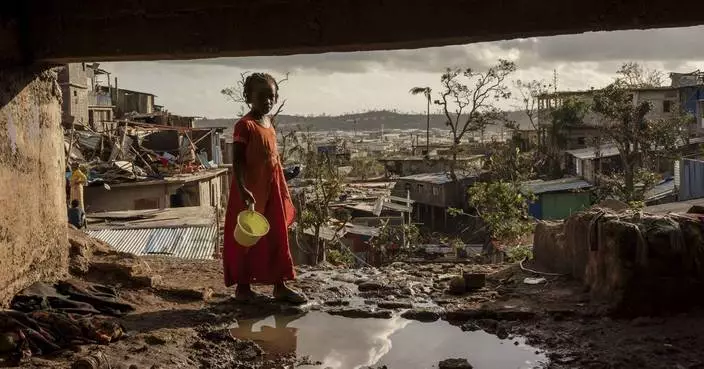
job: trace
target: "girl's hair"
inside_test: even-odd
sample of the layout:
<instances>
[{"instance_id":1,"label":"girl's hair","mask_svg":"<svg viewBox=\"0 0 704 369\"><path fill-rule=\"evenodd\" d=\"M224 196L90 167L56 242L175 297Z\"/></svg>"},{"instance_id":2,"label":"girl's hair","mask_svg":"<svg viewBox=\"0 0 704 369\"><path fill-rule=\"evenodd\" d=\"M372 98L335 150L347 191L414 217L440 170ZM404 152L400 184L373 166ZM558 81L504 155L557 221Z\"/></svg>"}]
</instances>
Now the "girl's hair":
<instances>
[{"instance_id":1,"label":"girl's hair","mask_svg":"<svg viewBox=\"0 0 704 369\"><path fill-rule=\"evenodd\" d=\"M254 86L258 83L270 83L274 85L275 89L275 94L279 95L278 94L278 83L274 77L267 73L254 73L246 77L243 87L243 92L245 100L249 104L250 100Z\"/></svg>"}]
</instances>

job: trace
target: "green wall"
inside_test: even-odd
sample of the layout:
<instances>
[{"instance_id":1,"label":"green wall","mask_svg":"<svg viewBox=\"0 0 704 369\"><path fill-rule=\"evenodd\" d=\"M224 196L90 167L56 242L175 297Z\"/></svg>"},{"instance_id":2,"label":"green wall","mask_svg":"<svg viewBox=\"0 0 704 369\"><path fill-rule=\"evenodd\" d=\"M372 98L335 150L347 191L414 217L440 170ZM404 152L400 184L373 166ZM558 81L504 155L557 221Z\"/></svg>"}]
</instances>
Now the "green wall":
<instances>
[{"instance_id":1,"label":"green wall","mask_svg":"<svg viewBox=\"0 0 704 369\"><path fill-rule=\"evenodd\" d=\"M564 219L576 212L587 208L591 206L591 201L589 192L569 192L565 193L547 193L539 195L542 209L542 219L547 220L555 220Z\"/></svg>"}]
</instances>

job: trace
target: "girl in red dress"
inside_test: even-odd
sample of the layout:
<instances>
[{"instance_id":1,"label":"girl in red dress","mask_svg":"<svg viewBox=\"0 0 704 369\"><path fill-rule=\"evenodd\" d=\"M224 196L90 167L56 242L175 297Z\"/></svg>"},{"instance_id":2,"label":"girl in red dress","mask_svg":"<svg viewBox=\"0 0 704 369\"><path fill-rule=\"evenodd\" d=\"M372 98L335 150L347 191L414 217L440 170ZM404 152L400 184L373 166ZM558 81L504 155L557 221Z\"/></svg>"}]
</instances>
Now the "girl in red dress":
<instances>
[{"instance_id":1,"label":"girl in red dress","mask_svg":"<svg viewBox=\"0 0 704 369\"><path fill-rule=\"evenodd\" d=\"M285 281L294 279L295 274L288 241L288 227L292 224L295 213L277 151L276 134L271 119L268 115L278 100L278 86L275 79L268 74L256 73L248 76L243 86L245 100L252 110L236 123L234 133L234 159L233 164L235 175L232 183L225 221L223 260L226 286L237 284L236 300L247 301L260 296L251 289L251 283L274 284L273 296L278 300L294 303L303 303L307 298L301 293L293 290L286 285ZM270 224L270 232L249 249L238 245L234 237L234 231L239 213L247 208L248 204L254 204L255 210L265 216Z\"/></svg>"}]
</instances>

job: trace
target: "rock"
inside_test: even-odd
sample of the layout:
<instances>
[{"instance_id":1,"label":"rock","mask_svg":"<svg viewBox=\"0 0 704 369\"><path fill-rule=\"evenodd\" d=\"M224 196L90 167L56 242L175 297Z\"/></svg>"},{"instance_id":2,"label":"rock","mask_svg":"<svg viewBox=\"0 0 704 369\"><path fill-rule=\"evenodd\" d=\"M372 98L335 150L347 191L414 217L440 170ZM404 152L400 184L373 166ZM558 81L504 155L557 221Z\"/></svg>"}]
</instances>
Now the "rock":
<instances>
[{"instance_id":1,"label":"rock","mask_svg":"<svg viewBox=\"0 0 704 369\"><path fill-rule=\"evenodd\" d=\"M358 285L358 288L360 292L373 291L377 291L382 289L385 288L385 284L381 282L377 281L368 281Z\"/></svg>"},{"instance_id":2,"label":"rock","mask_svg":"<svg viewBox=\"0 0 704 369\"><path fill-rule=\"evenodd\" d=\"M377 311L351 308L346 309L338 309L329 311L327 312L331 315L341 316L351 318L371 318L390 319L393 315L391 311L387 310L375 310Z\"/></svg>"},{"instance_id":3,"label":"rock","mask_svg":"<svg viewBox=\"0 0 704 369\"><path fill-rule=\"evenodd\" d=\"M497 326L496 335L499 339L503 340L508 338L509 336L508 330L505 326L501 325Z\"/></svg>"},{"instance_id":4,"label":"rock","mask_svg":"<svg viewBox=\"0 0 704 369\"><path fill-rule=\"evenodd\" d=\"M145 336L144 341L149 345L163 345L169 342L165 339L156 335L152 335Z\"/></svg>"},{"instance_id":5,"label":"rock","mask_svg":"<svg viewBox=\"0 0 704 369\"><path fill-rule=\"evenodd\" d=\"M438 365L438 369L473 369L472 365L469 363L467 359L454 358L452 359L448 359L441 361Z\"/></svg>"},{"instance_id":6,"label":"rock","mask_svg":"<svg viewBox=\"0 0 704 369\"><path fill-rule=\"evenodd\" d=\"M251 361L264 354L264 350L257 344L252 341L246 340L235 339L235 348L237 351L237 357L247 361Z\"/></svg>"},{"instance_id":7,"label":"rock","mask_svg":"<svg viewBox=\"0 0 704 369\"><path fill-rule=\"evenodd\" d=\"M131 281L133 286L137 287L154 288L159 286L163 284L163 278L159 275L142 275L138 276L133 276Z\"/></svg>"},{"instance_id":8,"label":"rock","mask_svg":"<svg viewBox=\"0 0 704 369\"><path fill-rule=\"evenodd\" d=\"M635 327L642 327L656 325L662 324L664 322L661 320L650 317L637 317L630 322L631 325Z\"/></svg>"},{"instance_id":9,"label":"rock","mask_svg":"<svg viewBox=\"0 0 704 369\"><path fill-rule=\"evenodd\" d=\"M473 291L479 289L484 288L486 284L486 274L480 273L464 273L463 275L465 286L466 291Z\"/></svg>"},{"instance_id":10,"label":"rock","mask_svg":"<svg viewBox=\"0 0 704 369\"><path fill-rule=\"evenodd\" d=\"M382 301L377 304L378 307L384 309L410 309L413 307L412 303L408 302L398 301Z\"/></svg>"},{"instance_id":11,"label":"rock","mask_svg":"<svg viewBox=\"0 0 704 369\"><path fill-rule=\"evenodd\" d=\"M477 324L473 322L469 322L467 323L466 323L461 326L461 330L467 332L473 332L482 330L482 328L477 325Z\"/></svg>"},{"instance_id":12,"label":"rock","mask_svg":"<svg viewBox=\"0 0 704 369\"><path fill-rule=\"evenodd\" d=\"M465 293L466 291L466 285L465 281L463 277L458 276L451 279L449 286L448 292L454 295L461 295Z\"/></svg>"},{"instance_id":13,"label":"rock","mask_svg":"<svg viewBox=\"0 0 704 369\"><path fill-rule=\"evenodd\" d=\"M478 326L482 328L484 331L490 334L497 334L497 333L499 329L499 325L498 321L491 319L481 319L476 322Z\"/></svg>"},{"instance_id":14,"label":"rock","mask_svg":"<svg viewBox=\"0 0 704 369\"><path fill-rule=\"evenodd\" d=\"M404 312L401 316L406 319L419 321L424 322L433 322L439 320L441 316L440 312L436 310L424 309L415 309Z\"/></svg>"},{"instance_id":15,"label":"rock","mask_svg":"<svg viewBox=\"0 0 704 369\"><path fill-rule=\"evenodd\" d=\"M327 306L347 306L351 303L347 300L335 299L337 300L332 300L326 301L323 303Z\"/></svg>"}]
</instances>

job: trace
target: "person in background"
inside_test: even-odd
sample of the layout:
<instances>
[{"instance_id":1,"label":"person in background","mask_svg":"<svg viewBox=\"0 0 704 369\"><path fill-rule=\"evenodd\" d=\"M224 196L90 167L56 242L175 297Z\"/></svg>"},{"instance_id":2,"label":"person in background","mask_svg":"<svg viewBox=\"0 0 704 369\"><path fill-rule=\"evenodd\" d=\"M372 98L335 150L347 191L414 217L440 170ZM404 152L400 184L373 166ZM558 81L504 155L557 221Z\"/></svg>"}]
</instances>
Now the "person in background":
<instances>
[{"instance_id":1,"label":"person in background","mask_svg":"<svg viewBox=\"0 0 704 369\"><path fill-rule=\"evenodd\" d=\"M71 206L68 210L68 219L69 223L79 229L85 228L85 212L81 209L80 204L78 200L71 200Z\"/></svg>"},{"instance_id":2,"label":"person in background","mask_svg":"<svg viewBox=\"0 0 704 369\"><path fill-rule=\"evenodd\" d=\"M82 207L84 196L84 189L83 187L87 184L88 180L86 176L82 171L79 166L79 165L74 163L72 166L72 172L70 180L70 197L72 201L76 199L79 203L82 211L86 210Z\"/></svg>"},{"instance_id":3,"label":"person in background","mask_svg":"<svg viewBox=\"0 0 704 369\"><path fill-rule=\"evenodd\" d=\"M303 294L288 287L285 282L294 279L295 273L288 240L288 228L293 223L295 211L287 185L283 169L279 159L276 141L276 132L269 114L278 98L278 86L276 80L268 74L255 73L247 77L243 87L245 99L252 110L235 124L234 135L234 153L233 164L235 175L232 181L230 195L225 221L223 259L225 283L227 287L237 284L235 298L239 301L248 301L261 297L250 288L253 283L274 285L273 294L276 300L297 304L304 303L307 299ZM234 234L238 214L250 206L267 218L271 231L250 248L243 247L236 242Z\"/></svg>"}]
</instances>

